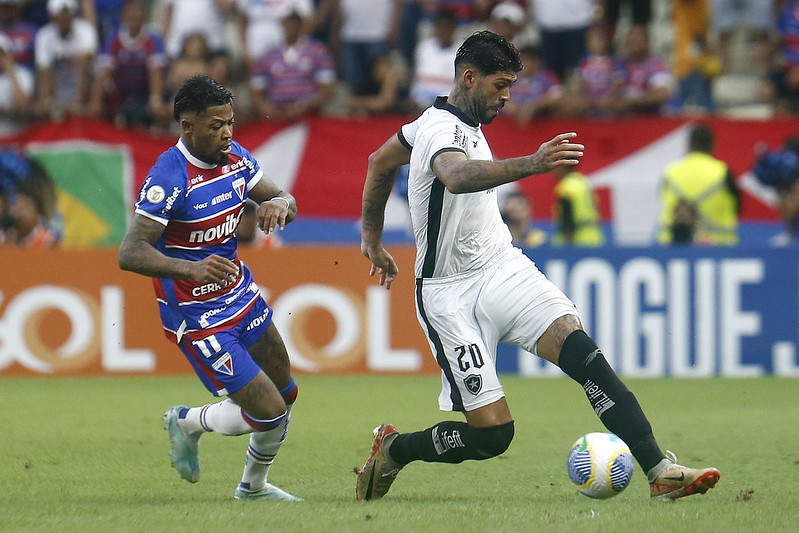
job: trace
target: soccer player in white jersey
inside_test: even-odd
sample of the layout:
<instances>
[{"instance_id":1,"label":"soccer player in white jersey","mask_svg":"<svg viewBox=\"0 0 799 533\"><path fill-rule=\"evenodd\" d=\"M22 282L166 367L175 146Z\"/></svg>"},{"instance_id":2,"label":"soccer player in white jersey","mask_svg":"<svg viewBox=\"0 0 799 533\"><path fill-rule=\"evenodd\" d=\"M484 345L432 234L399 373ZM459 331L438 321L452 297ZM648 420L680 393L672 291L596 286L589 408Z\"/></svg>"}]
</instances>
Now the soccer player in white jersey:
<instances>
[{"instance_id":1,"label":"soccer player in white jersey","mask_svg":"<svg viewBox=\"0 0 799 533\"><path fill-rule=\"evenodd\" d=\"M232 93L208 76L196 76L187 80L175 95L174 116L182 128L179 142L160 156L143 183L133 218L119 251L120 268L152 277L166 336L181 349L210 393L228 399L199 407L173 406L164 415L164 424L170 438L173 466L184 479L195 484L200 476L198 449L200 436L212 430L224 435L250 434L243 476L233 495L236 499L301 500L266 481L268 471L287 434L291 408L297 396L297 387L291 375L288 355L280 335L272 322L272 310L263 299L248 267L237 256L236 229L248 198L258 202L258 227L268 234L292 221L296 215L296 201L266 177L248 151L232 139L233 122Z\"/></svg>"},{"instance_id":2,"label":"soccer player in white jersey","mask_svg":"<svg viewBox=\"0 0 799 533\"><path fill-rule=\"evenodd\" d=\"M390 423L375 428L371 455L357 475L356 494L357 500L379 499L386 494L400 469L412 461L451 463L495 457L506 451L514 435L514 423L495 369L496 348L499 341L514 344L554 363L584 388L590 404L606 427L625 441L649 478L652 498L671 499L708 491L721 476L715 468L697 469L680 466L671 452L668 457L661 452L648 421L635 398L609 366L599 348L583 330L575 305L517 248L512 247L510 232L502 222L494 187L565 166L577 165L585 147L573 141L576 133L563 133L544 143L531 155L495 161L480 127L494 120L510 96L510 89L522 67L518 52L505 38L486 30L468 37L456 54L454 86L448 97L441 97L416 120L405 125L370 156L363 195L361 252L372 262L371 275L379 274L379 283L389 289L398 272L397 264L381 243L384 212L398 166L410 163L408 196L417 249L415 265L417 315L442 372L441 410L463 412L467 421L443 421L423 431L401 433Z\"/></svg>"}]
</instances>

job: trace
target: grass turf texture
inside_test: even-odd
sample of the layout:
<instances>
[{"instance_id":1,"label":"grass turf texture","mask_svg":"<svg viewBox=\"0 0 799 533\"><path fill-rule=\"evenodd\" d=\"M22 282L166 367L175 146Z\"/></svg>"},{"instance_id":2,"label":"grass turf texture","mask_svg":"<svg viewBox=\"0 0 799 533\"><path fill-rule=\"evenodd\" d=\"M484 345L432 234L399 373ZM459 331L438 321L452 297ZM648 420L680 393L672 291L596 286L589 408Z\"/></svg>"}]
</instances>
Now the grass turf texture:
<instances>
[{"instance_id":1,"label":"grass turf texture","mask_svg":"<svg viewBox=\"0 0 799 533\"><path fill-rule=\"evenodd\" d=\"M567 379L533 380L506 375L503 380L516 423L516 439L503 457L458 465L413 463L401 472L390 493L381 501L355 502L353 467L360 467L368 454L372 427L389 420L402 431L423 429L451 415L437 411L437 377L299 376L300 393L286 442L269 476L274 484L305 498L306 502L241 502L231 498L243 467L246 438L206 434L201 441L202 478L195 486L181 480L170 466L167 436L161 425L161 413L172 404L200 405L211 399L194 377L0 379L0 531L227 531L254 530L291 531L588 531L787 531L796 528L799 472L799 381L774 378L743 380L627 380L652 422L661 445L677 452L683 464L719 467L723 478L708 494L667 503L650 501L645 476L637 465L630 487L612 500L594 501L578 494L567 477L566 460L570 446L581 434L602 429L577 385Z\"/></svg>"}]
</instances>

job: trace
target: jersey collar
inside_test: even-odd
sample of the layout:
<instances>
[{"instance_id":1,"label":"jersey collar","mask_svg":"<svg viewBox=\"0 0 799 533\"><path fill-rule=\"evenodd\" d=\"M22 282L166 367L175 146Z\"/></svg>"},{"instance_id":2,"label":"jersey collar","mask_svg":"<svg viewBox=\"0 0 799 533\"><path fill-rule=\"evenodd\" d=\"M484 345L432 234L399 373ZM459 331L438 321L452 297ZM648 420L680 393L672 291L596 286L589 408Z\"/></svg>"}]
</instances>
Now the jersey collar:
<instances>
[{"instance_id":1,"label":"jersey collar","mask_svg":"<svg viewBox=\"0 0 799 533\"><path fill-rule=\"evenodd\" d=\"M217 167L217 165L204 162L192 155L182 141L182 139L179 139L176 144L176 146L179 150L193 166L204 169L212 169Z\"/></svg>"},{"instance_id":2,"label":"jersey collar","mask_svg":"<svg viewBox=\"0 0 799 533\"><path fill-rule=\"evenodd\" d=\"M450 112L467 125L475 128L480 126L480 123L468 117L458 108L448 103L447 96L438 96L434 103L434 108L445 110Z\"/></svg>"}]
</instances>

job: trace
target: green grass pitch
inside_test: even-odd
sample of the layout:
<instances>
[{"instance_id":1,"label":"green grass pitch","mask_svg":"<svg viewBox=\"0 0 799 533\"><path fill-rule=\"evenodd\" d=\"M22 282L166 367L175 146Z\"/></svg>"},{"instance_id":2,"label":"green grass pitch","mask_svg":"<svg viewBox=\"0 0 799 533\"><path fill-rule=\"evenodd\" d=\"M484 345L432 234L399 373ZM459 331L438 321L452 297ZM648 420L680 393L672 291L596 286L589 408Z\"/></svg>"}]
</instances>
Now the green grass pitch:
<instances>
[{"instance_id":1,"label":"green grass pitch","mask_svg":"<svg viewBox=\"0 0 799 533\"><path fill-rule=\"evenodd\" d=\"M616 498L596 502L578 494L568 479L565 462L571 443L584 433L602 429L577 385L567 379L527 379L507 375L502 379L516 423L516 438L508 451L497 459L453 465L413 463L401 472L390 493L381 501L355 502L353 468L360 466L368 455L372 427L388 420L404 431L422 429L442 419L459 416L437 411L438 377L324 376L298 375L300 391L287 440L271 471L270 481L306 499L302 502L239 502L232 498L243 465L246 438L206 434L201 442L202 479L195 486L181 480L170 466L167 436L161 425L161 413L172 404L199 405L212 400L195 377L66 378L0 378L0 531L314 531L497 532L534 531L795 531L799 509L799 381L787 379L627 380L649 416L661 445L676 452L682 463L718 467L723 475L718 486L706 494L666 503L650 501L644 473L637 467L631 485Z\"/></svg>"}]
</instances>

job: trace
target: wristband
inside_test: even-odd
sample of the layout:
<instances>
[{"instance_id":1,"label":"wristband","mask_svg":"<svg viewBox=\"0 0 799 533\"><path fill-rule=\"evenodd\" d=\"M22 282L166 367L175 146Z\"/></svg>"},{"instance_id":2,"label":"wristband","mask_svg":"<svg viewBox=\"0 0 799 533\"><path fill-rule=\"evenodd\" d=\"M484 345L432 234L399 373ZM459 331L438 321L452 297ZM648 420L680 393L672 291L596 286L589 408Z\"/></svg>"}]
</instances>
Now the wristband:
<instances>
[{"instance_id":1,"label":"wristband","mask_svg":"<svg viewBox=\"0 0 799 533\"><path fill-rule=\"evenodd\" d=\"M288 210L290 210L290 203L288 199L284 197L278 195L269 200L271 201L269 202L276 200L281 200L287 203L286 208Z\"/></svg>"}]
</instances>

